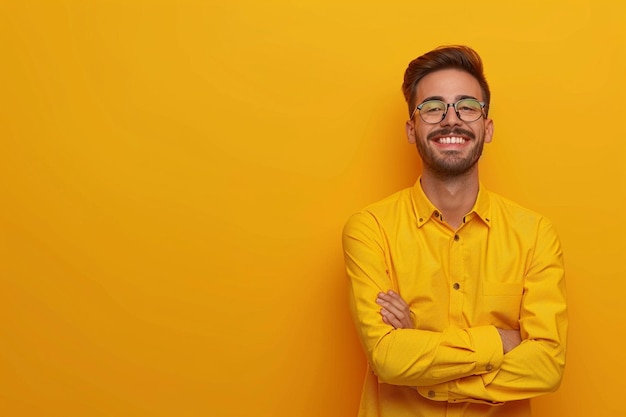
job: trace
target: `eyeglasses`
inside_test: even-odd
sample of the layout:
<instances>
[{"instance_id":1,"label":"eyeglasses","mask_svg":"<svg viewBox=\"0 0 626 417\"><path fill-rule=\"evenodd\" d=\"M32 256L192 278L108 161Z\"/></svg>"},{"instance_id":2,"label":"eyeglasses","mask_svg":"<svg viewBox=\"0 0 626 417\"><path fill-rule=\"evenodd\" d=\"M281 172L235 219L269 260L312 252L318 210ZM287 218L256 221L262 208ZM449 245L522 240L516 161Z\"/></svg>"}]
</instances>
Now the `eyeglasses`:
<instances>
[{"instance_id":1,"label":"eyeglasses","mask_svg":"<svg viewBox=\"0 0 626 417\"><path fill-rule=\"evenodd\" d=\"M467 98L459 100L455 103L445 103L439 100L428 100L417 106L411 115L411 121L418 110L420 117L425 123L432 124L439 123L444 120L447 114L449 107L453 107L458 118L465 122L472 122L477 120L483 116L483 110L487 104L471 98Z\"/></svg>"}]
</instances>

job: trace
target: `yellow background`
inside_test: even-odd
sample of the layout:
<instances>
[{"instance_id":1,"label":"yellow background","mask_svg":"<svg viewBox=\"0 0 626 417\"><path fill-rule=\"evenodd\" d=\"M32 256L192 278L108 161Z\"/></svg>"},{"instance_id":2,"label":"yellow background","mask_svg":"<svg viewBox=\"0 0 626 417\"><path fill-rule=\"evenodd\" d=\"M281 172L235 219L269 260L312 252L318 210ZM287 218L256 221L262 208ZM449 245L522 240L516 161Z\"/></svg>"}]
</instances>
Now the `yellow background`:
<instances>
[{"instance_id":1,"label":"yellow background","mask_svg":"<svg viewBox=\"0 0 626 417\"><path fill-rule=\"evenodd\" d=\"M550 217L559 229L566 256L571 325L566 375L558 393L533 400L536 416L626 416L623 352L625 272L625 189L626 5L618 1L430 2L406 1L196 1L186 0L2 1L0 13L0 416L355 416L365 365L347 309L340 231L351 212L413 183L419 172L419 157L403 133L406 110L400 90L404 68L412 58L442 43L467 43L482 54L493 95L494 142L486 146L480 174L487 187Z\"/></svg>"}]
</instances>

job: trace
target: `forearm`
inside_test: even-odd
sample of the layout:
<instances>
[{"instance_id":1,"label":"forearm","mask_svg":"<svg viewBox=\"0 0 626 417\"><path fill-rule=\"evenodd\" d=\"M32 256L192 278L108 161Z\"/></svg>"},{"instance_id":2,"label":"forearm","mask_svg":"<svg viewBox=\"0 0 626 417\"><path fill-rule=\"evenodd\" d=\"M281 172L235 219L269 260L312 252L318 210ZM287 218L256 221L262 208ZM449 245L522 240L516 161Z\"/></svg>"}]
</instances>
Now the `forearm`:
<instances>
[{"instance_id":1,"label":"forearm","mask_svg":"<svg viewBox=\"0 0 626 417\"><path fill-rule=\"evenodd\" d=\"M559 242L554 231L549 223L545 222L540 230L541 239L538 239L534 258L528 269L524 284L524 295L519 320L522 343L504 355L504 359L501 366L486 374L459 379L448 383L418 388L419 393L431 399L445 401L476 401L493 403L524 399L555 391L560 385L565 364L568 322L566 297L562 258Z\"/></svg>"},{"instance_id":2,"label":"forearm","mask_svg":"<svg viewBox=\"0 0 626 417\"><path fill-rule=\"evenodd\" d=\"M473 375L485 374L500 366L503 357L497 331L491 325L470 329L449 328L441 333L410 329L393 330L380 341L371 352L371 363L374 371L382 382L398 385L419 386L445 382Z\"/></svg>"},{"instance_id":3,"label":"forearm","mask_svg":"<svg viewBox=\"0 0 626 417\"><path fill-rule=\"evenodd\" d=\"M352 315L369 363L381 382L398 385L419 386L449 381L471 375L480 375L500 366L503 354L500 336L494 326L483 326L467 329L450 326L427 330L397 329L383 321L380 315L380 306L375 302L381 291L398 288L389 272L389 262L377 224L368 215L360 215L353 218L344 231L344 251L349 287L349 295Z\"/></svg>"},{"instance_id":4,"label":"forearm","mask_svg":"<svg viewBox=\"0 0 626 417\"><path fill-rule=\"evenodd\" d=\"M561 383L565 361L565 353L562 346L542 341L527 340L505 355L501 366L492 372L477 376L471 376L451 381L447 383L418 387L419 393L424 396L433 400L453 402L483 402L491 404L530 398L555 391Z\"/></svg>"},{"instance_id":5,"label":"forearm","mask_svg":"<svg viewBox=\"0 0 626 417\"><path fill-rule=\"evenodd\" d=\"M501 365L503 353L498 330L492 326L482 326L466 329L449 327L440 332L407 328L394 328L384 323L375 305L361 295L368 292L371 281L354 278L350 286L352 297L351 308L361 340L373 370L381 382L397 385L418 386L440 383L472 375L485 374Z\"/></svg>"}]
</instances>

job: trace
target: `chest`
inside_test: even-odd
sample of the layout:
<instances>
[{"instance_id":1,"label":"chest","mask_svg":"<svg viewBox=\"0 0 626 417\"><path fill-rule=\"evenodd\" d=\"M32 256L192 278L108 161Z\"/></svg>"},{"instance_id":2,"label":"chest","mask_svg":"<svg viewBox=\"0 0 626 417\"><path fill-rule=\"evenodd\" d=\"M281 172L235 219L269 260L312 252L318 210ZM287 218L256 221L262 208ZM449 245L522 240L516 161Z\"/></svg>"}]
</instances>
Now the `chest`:
<instances>
[{"instance_id":1,"label":"chest","mask_svg":"<svg viewBox=\"0 0 626 417\"><path fill-rule=\"evenodd\" d=\"M532 253L532 239L513 230L506 232L491 229L481 224L466 225L455 232L442 225L434 224L427 228L400 231L392 236L387 236L389 273L400 294L410 306L417 319L417 324L424 329L439 330L452 324L462 327L486 324L492 324L507 328L516 328L524 289L524 279Z\"/></svg>"}]
</instances>

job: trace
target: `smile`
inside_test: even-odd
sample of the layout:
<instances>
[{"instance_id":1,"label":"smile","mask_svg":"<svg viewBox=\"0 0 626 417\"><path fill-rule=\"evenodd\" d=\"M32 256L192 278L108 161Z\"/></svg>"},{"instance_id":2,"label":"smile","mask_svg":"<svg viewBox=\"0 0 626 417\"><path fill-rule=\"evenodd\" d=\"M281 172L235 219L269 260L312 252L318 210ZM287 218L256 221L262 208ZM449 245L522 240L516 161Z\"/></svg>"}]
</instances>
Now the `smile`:
<instances>
[{"instance_id":1,"label":"smile","mask_svg":"<svg viewBox=\"0 0 626 417\"><path fill-rule=\"evenodd\" d=\"M448 137L442 137L437 140L436 141L441 144L462 144L466 142L466 139L465 139L461 137L452 136Z\"/></svg>"}]
</instances>

